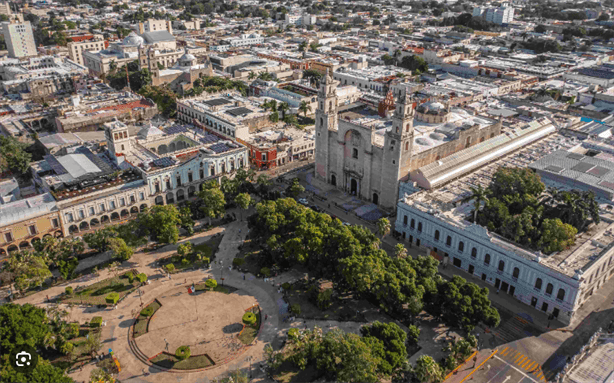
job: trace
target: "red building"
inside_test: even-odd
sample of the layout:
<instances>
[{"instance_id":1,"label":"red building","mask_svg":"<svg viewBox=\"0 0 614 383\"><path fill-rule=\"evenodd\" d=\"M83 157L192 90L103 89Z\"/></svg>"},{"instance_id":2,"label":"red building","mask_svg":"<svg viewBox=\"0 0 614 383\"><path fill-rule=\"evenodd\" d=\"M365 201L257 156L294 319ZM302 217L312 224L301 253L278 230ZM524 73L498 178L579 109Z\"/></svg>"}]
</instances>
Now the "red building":
<instances>
[{"instance_id":1,"label":"red building","mask_svg":"<svg viewBox=\"0 0 614 383\"><path fill-rule=\"evenodd\" d=\"M277 145L261 147L251 144L240 139L236 140L248 148L250 161L259 170L265 170L277 167Z\"/></svg>"}]
</instances>

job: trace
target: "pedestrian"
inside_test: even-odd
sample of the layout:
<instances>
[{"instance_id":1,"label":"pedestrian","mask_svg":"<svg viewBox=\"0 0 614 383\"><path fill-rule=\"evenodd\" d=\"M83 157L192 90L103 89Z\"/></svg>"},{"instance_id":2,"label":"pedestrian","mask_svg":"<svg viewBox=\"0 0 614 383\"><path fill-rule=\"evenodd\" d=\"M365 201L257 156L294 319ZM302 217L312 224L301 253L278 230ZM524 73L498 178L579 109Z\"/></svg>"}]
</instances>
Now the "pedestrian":
<instances>
[{"instance_id":1,"label":"pedestrian","mask_svg":"<svg viewBox=\"0 0 614 383\"><path fill-rule=\"evenodd\" d=\"M243 274L243 280L245 280L245 274Z\"/></svg>"},{"instance_id":2,"label":"pedestrian","mask_svg":"<svg viewBox=\"0 0 614 383\"><path fill-rule=\"evenodd\" d=\"M184 284L188 283L187 282L187 278L184 279Z\"/></svg>"},{"instance_id":3,"label":"pedestrian","mask_svg":"<svg viewBox=\"0 0 614 383\"><path fill-rule=\"evenodd\" d=\"M169 346L169 344L166 338L164 340L166 344L165 348L168 352Z\"/></svg>"},{"instance_id":4,"label":"pedestrian","mask_svg":"<svg viewBox=\"0 0 614 383\"><path fill-rule=\"evenodd\" d=\"M477 361L477 354L473 359L473 361L474 363L472 368L475 368Z\"/></svg>"},{"instance_id":5,"label":"pedestrian","mask_svg":"<svg viewBox=\"0 0 614 383\"><path fill-rule=\"evenodd\" d=\"M496 292L496 294L499 294L500 289L498 288Z\"/></svg>"},{"instance_id":6,"label":"pedestrian","mask_svg":"<svg viewBox=\"0 0 614 383\"><path fill-rule=\"evenodd\" d=\"M46 299L48 303L49 301L49 297L47 294Z\"/></svg>"},{"instance_id":7,"label":"pedestrian","mask_svg":"<svg viewBox=\"0 0 614 383\"><path fill-rule=\"evenodd\" d=\"M265 320L268 320L268 314L265 314Z\"/></svg>"}]
</instances>

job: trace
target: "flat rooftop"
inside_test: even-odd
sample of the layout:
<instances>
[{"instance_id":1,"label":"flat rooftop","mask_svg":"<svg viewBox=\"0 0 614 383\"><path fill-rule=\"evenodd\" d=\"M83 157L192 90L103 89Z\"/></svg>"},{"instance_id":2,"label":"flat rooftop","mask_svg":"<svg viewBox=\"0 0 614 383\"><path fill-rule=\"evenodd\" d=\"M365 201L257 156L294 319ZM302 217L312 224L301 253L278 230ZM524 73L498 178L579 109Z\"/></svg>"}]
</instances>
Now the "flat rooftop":
<instances>
[{"instance_id":1,"label":"flat rooftop","mask_svg":"<svg viewBox=\"0 0 614 383\"><path fill-rule=\"evenodd\" d=\"M426 212L438 212L437 217L454 226L464 229L474 225L464 219L470 215L473 208L473 202L462 203L463 199L471 194L470 188L479 186L488 187L496 170L500 167L513 167L528 168L530 164L559 150L569 150L578 146L578 140L574 138L568 138L558 134L554 134L546 137L499 159L439 188L428 191L423 191L405 196L405 202L413 207ZM540 263L567 276L573 277L576 271L588 267L604 251L614 242L610 220L594 226L577 236L575 245L564 251L552 254L548 256L536 251L518 245L494 233L489 233L496 244L526 259L533 260L540 256ZM600 202L600 215L607 216L612 208L610 204Z\"/></svg>"}]
</instances>

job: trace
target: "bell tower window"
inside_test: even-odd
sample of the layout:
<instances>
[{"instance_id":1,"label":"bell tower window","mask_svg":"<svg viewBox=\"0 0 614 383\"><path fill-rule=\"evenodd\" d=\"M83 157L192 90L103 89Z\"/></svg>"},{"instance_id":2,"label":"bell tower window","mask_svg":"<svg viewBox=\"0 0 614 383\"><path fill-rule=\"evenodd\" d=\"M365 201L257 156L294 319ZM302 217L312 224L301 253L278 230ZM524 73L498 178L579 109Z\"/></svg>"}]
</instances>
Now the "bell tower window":
<instances>
[{"instance_id":1,"label":"bell tower window","mask_svg":"<svg viewBox=\"0 0 614 383\"><path fill-rule=\"evenodd\" d=\"M356 159L358 158L358 149L354 148L352 150L352 157Z\"/></svg>"}]
</instances>

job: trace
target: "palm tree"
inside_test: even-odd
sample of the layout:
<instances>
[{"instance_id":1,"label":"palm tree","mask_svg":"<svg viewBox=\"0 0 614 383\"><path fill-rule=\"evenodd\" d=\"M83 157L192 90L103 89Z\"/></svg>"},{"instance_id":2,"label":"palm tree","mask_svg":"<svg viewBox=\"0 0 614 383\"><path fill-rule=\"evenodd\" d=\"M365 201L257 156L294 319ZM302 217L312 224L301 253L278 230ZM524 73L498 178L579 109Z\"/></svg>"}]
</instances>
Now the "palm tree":
<instances>
[{"instance_id":1,"label":"palm tree","mask_svg":"<svg viewBox=\"0 0 614 383\"><path fill-rule=\"evenodd\" d=\"M266 111L271 108L271 106L269 102L270 101L266 101L261 105L261 109L262 108Z\"/></svg>"},{"instance_id":2,"label":"palm tree","mask_svg":"<svg viewBox=\"0 0 614 383\"><path fill-rule=\"evenodd\" d=\"M288 103L284 102L279 105L278 110L282 112L282 119L286 118L285 117L286 112L290 109Z\"/></svg>"},{"instance_id":3,"label":"palm tree","mask_svg":"<svg viewBox=\"0 0 614 383\"><path fill-rule=\"evenodd\" d=\"M269 104L271 108L271 109L273 112L277 112L278 108L277 101L275 100L271 100Z\"/></svg>"},{"instance_id":4,"label":"palm tree","mask_svg":"<svg viewBox=\"0 0 614 383\"><path fill-rule=\"evenodd\" d=\"M248 76L248 79L251 80L255 79L257 77L255 73L252 71L251 70Z\"/></svg>"},{"instance_id":5,"label":"palm tree","mask_svg":"<svg viewBox=\"0 0 614 383\"><path fill-rule=\"evenodd\" d=\"M390 233L391 227L390 221L387 218L383 217L378 220L376 224L378 233L380 234L382 241L384 237Z\"/></svg>"},{"instance_id":6,"label":"palm tree","mask_svg":"<svg viewBox=\"0 0 614 383\"><path fill-rule=\"evenodd\" d=\"M306 118L306 116L308 111L312 111L311 105L307 104L307 102L305 101L301 101L299 108L298 107L299 111L303 112Z\"/></svg>"},{"instance_id":7,"label":"palm tree","mask_svg":"<svg viewBox=\"0 0 614 383\"><path fill-rule=\"evenodd\" d=\"M482 202L488 201L488 196L489 192L488 189L484 189L481 184L477 188L471 187L470 189L472 194L464 198L461 202L468 202L475 199L474 217L472 222L477 223L477 216Z\"/></svg>"}]
</instances>

